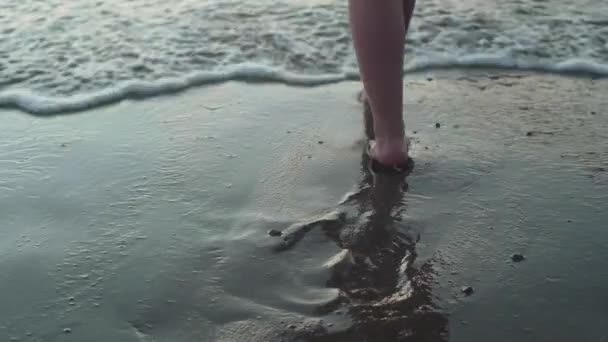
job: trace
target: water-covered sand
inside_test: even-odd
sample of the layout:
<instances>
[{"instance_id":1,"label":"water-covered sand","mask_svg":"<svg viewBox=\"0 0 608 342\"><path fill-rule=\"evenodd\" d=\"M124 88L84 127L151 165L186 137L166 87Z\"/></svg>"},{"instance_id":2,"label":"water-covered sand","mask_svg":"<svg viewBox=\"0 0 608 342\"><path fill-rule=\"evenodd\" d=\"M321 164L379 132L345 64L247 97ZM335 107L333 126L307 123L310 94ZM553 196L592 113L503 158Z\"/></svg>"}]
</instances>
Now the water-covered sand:
<instances>
[{"instance_id":1,"label":"water-covered sand","mask_svg":"<svg viewBox=\"0 0 608 342\"><path fill-rule=\"evenodd\" d=\"M8 341L442 341L603 341L607 319L605 288L608 284L607 230L608 142L607 81L505 72L477 71L406 78L406 115L415 166L410 175L370 174L362 148L361 105L355 100L360 84L352 82L305 89L282 85L227 83L143 101L129 101L79 114L41 118L14 111L0 111L0 318L0 341ZM284 232L280 238L267 235L270 229ZM526 260L516 263L510 259L517 252ZM468 297L460 290L470 285L474 292Z\"/></svg>"}]
</instances>

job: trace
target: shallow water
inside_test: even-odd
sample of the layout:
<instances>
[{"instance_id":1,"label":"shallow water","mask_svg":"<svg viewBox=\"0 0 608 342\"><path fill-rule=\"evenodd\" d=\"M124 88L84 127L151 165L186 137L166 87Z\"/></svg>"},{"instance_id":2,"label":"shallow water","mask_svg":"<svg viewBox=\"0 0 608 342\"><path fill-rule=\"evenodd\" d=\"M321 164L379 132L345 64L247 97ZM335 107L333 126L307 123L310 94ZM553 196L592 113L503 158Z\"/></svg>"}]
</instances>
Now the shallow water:
<instances>
[{"instance_id":1,"label":"shallow water","mask_svg":"<svg viewBox=\"0 0 608 342\"><path fill-rule=\"evenodd\" d=\"M318 84L356 78L357 72L349 34L345 0L286 1L182 0L175 1L137 0L63 1L5 0L0 6L0 106L15 108L38 114L60 114L67 111L87 109L129 97L154 96L203 84L234 79L250 79L297 84ZM571 1L555 0L483 1L457 1L427 0L419 3L413 20L406 51L406 70L467 66L501 67L608 76L608 4L600 0Z\"/></svg>"},{"instance_id":2,"label":"shallow water","mask_svg":"<svg viewBox=\"0 0 608 342\"><path fill-rule=\"evenodd\" d=\"M608 283L608 259L604 254L608 157L606 125L605 81L514 75L482 77L468 75L464 79L408 80L406 92L408 132L414 140L414 169L410 175L371 175L357 139L362 136L356 82L305 89L274 85L241 85L232 83L196 90L172 97L126 102L82 115L41 119L3 111L0 145L0 273L0 340L35 341L362 341L381 338L386 341L478 341L490 336L497 341L601 341L608 318L602 292ZM523 253L527 260L515 264L509 259L513 253ZM281 238L267 236L270 228L285 232ZM459 290L469 284L475 291L466 297Z\"/></svg>"}]
</instances>

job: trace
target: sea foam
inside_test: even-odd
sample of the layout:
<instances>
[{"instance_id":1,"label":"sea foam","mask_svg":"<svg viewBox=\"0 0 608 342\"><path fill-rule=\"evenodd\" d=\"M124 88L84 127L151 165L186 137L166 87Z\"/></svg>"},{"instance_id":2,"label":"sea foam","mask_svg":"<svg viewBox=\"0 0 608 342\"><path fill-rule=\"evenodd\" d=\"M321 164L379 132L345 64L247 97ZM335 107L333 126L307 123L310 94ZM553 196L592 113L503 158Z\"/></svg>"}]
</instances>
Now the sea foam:
<instances>
[{"instance_id":1,"label":"sea foam","mask_svg":"<svg viewBox=\"0 0 608 342\"><path fill-rule=\"evenodd\" d=\"M176 93L194 87L230 81L282 83L295 86L316 86L350 80L359 80L358 72L354 69L346 69L339 73L312 75L293 73L280 68L254 63L240 63L212 71L203 71L190 73L181 77L165 78L150 81L138 80L124 81L97 91L67 96L47 96L35 93L27 89L11 89L0 92L0 107L19 110L35 115L44 116L64 114L87 110L127 99L140 99ZM479 68L480 69L500 69L516 71L521 70L565 75L601 78L608 77L608 65L580 59L572 59L554 64L548 64L518 61L504 56L478 54L459 57L418 58L404 68L406 73L428 72L434 70Z\"/></svg>"}]
</instances>

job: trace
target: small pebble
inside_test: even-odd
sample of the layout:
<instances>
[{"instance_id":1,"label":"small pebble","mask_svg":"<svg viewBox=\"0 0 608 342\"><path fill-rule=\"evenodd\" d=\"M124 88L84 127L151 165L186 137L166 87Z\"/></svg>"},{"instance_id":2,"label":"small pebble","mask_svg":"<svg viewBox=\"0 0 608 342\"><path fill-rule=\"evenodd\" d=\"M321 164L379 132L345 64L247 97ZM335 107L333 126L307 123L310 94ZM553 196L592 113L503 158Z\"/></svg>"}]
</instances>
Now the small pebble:
<instances>
[{"instance_id":1,"label":"small pebble","mask_svg":"<svg viewBox=\"0 0 608 342\"><path fill-rule=\"evenodd\" d=\"M431 77L427 77L427 81L430 81L428 82L433 81L433 78Z\"/></svg>"},{"instance_id":2,"label":"small pebble","mask_svg":"<svg viewBox=\"0 0 608 342\"><path fill-rule=\"evenodd\" d=\"M528 131L526 134L526 136L532 136L533 134L533 132L532 131Z\"/></svg>"},{"instance_id":3,"label":"small pebble","mask_svg":"<svg viewBox=\"0 0 608 342\"><path fill-rule=\"evenodd\" d=\"M294 325L289 325L288 328L294 330L292 329L296 329L296 326Z\"/></svg>"},{"instance_id":4,"label":"small pebble","mask_svg":"<svg viewBox=\"0 0 608 342\"><path fill-rule=\"evenodd\" d=\"M511 260L514 262L520 262L525 260L525 259L524 255L515 253L511 256Z\"/></svg>"},{"instance_id":5,"label":"small pebble","mask_svg":"<svg viewBox=\"0 0 608 342\"><path fill-rule=\"evenodd\" d=\"M596 115L596 112L595 111L591 111L591 115Z\"/></svg>"},{"instance_id":6,"label":"small pebble","mask_svg":"<svg viewBox=\"0 0 608 342\"><path fill-rule=\"evenodd\" d=\"M417 134L417 131L413 131L413 134Z\"/></svg>"},{"instance_id":7,"label":"small pebble","mask_svg":"<svg viewBox=\"0 0 608 342\"><path fill-rule=\"evenodd\" d=\"M463 288L462 286L461 292L468 296L469 295L473 294L474 290L473 287L469 286L464 286Z\"/></svg>"},{"instance_id":8,"label":"small pebble","mask_svg":"<svg viewBox=\"0 0 608 342\"><path fill-rule=\"evenodd\" d=\"M436 128L440 128L441 127L440 123L436 123L435 126Z\"/></svg>"},{"instance_id":9,"label":"small pebble","mask_svg":"<svg viewBox=\"0 0 608 342\"><path fill-rule=\"evenodd\" d=\"M319 144L324 144L324 141L319 140L318 143Z\"/></svg>"},{"instance_id":10,"label":"small pebble","mask_svg":"<svg viewBox=\"0 0 608 342\"><path fill-rule=\"evenodd\" d=\"M65 334L70 334L72 331L72 329L70 328L64 328L63 331Z\"/></svg>"},{"instance_id":11,"label":"small pebble","mask_svg":"<svg viewBox=\"0 0 608 342\"><path fill-rule=\"evenodd\" d=\"M67 144L66 143L62 143L61 146L62 147L67 147Z\"/></svg>"},{"instance_id":12,"label":"small pebble","mask_svg":"<svg viewBox=\"0 0 608 342\"><path fill-rule=\"evenodd\" d=\"M281 236L282 234L282 232L278 230L274 229L272 229L268 231L268 235L275 237Z\"/></svg>"}]
</instances>

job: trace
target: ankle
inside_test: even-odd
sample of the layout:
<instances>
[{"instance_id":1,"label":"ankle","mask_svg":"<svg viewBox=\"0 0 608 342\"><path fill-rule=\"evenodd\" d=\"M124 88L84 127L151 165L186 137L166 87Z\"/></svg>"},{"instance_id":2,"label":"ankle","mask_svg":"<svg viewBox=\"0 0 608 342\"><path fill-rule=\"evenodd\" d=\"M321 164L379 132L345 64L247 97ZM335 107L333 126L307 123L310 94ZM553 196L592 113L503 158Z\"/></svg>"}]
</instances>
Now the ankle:
<instances>
[{"instance_id":1,"label":"ankle","mask_svg":"<svg viewBox=\"0 0 608 342\"><path fill-rule=\"evenodd\" d=\"M401 164L407 161L408 157L408 148L404 140L405 139L394 139L390 140L376 140L372 142L371 149L372 154L373 158L382 164L390 165Z\"/></svg>"},{"instance_id":2,"label":"ankle","mask_svg":"<svg viewBox=\"0 0 608 342\"><path fill-rule=\"evenodd\" d=\"M402 147L404 143L404 139L402 138L381 138L377 136L376 135L375 144L378 149L385 150L392 150L397 149Z\"/></svg>"},{"instance_id":3,"label":"ankle","mask_svg":"<svg viewBox=\"0 0 608 342\"><path fill-rule=\"evenodd\" d=\"M403 123L397 123L393 125L385 126L382 125L375 120L374 125L375 139L377 143L382 144L388 144L386 145L395 144L402 145L404 140L404 130Z\"/></svg>"},{"instance_id":4,"label":"ankle","mask_svg":"<svg viewBox=\"0 0 608 342\"><path fill-rule=\"evenodd\" d=\"M377 138L374 142L375 147L378 152L383 152L388 154L392 154L403 151L404 143L404 138L384 139L379 139Z\"/></svg>"}]
</instances>

